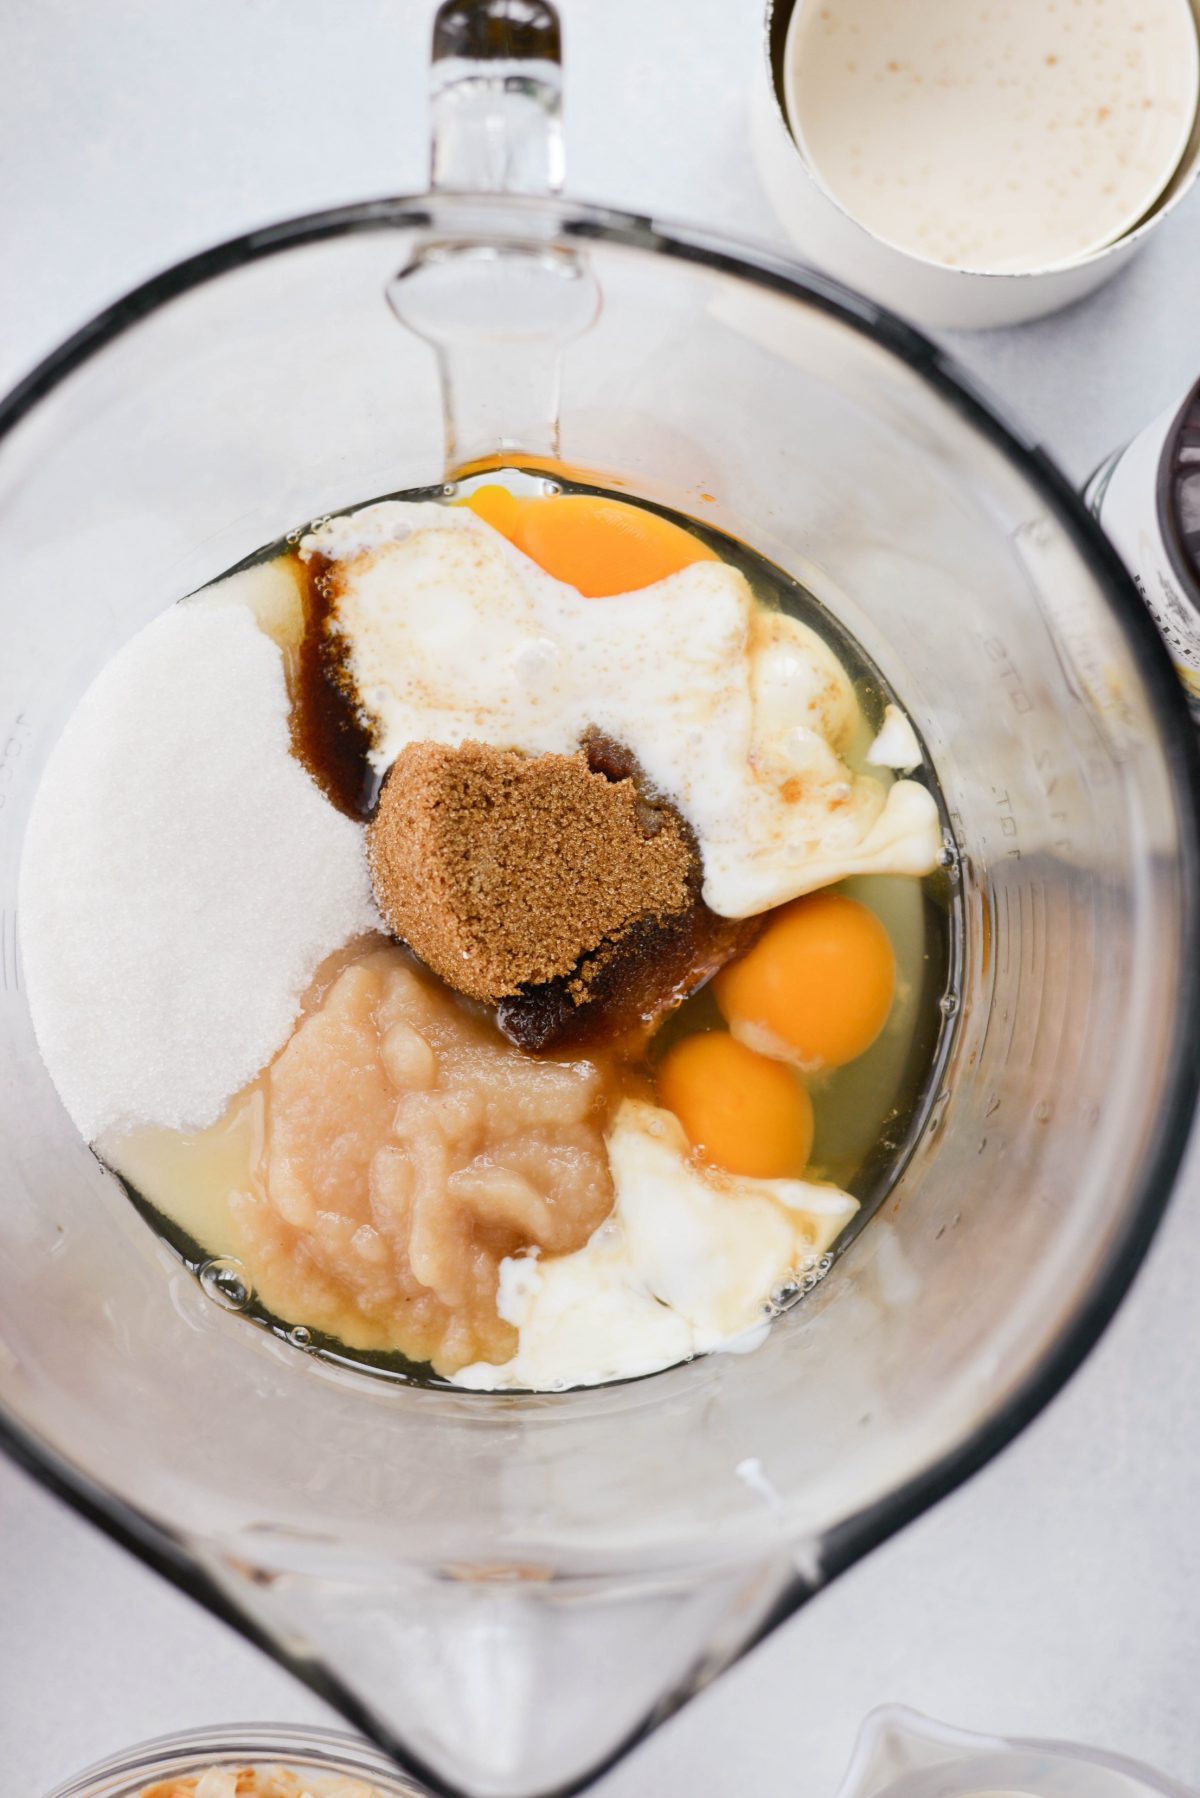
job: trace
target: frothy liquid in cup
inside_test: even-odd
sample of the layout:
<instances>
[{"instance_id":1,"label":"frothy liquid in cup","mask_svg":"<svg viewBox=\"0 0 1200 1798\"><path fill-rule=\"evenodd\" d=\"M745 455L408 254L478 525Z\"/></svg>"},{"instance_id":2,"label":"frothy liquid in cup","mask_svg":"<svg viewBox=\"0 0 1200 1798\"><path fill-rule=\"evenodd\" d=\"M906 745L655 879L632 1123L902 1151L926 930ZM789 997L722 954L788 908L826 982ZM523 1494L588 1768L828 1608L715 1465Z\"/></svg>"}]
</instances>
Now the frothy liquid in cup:
<instances>
[{"instance_id":1,"label":"frothy liquid in cup","mask_svg":"<svg viewBox=\"0 0 1200 1798\"><path fill-rule=\"evenodd\" d=\"M1198 74L1196 23L1188 0L798 0L785 49L784 89L791 128L816 177L853 218L887 243L943 266L990 272L1028 272L1071 263L1126 234L1158 200L1181 160L1196 117Z\"/></svg>"}]
</instances>

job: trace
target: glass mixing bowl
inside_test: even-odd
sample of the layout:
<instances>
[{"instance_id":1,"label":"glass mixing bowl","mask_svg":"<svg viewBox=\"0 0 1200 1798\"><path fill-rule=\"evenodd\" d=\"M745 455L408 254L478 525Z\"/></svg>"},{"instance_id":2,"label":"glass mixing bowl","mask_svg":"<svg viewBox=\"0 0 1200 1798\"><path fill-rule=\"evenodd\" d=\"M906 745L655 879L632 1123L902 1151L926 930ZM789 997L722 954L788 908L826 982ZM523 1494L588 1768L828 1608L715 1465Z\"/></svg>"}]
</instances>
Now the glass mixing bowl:
<instances>
[{"instance_id":1,"label":"glass mixing bowl","mask_svg":"<svg viewBox=\"0 0 1200 1798\"><path fill-rule=\"evenodd\" d=\"M1091 1346L1132 1276L1166 1200L1191 1120L1197 1074L1197 749L1165 651L1115 556L1049 461L998 417L941 352L889 314L771 252L561 199L554 18L538 0L455 1L438 16L432 192L349 207L256 232L171 269L97 318L29 377L0 414L0 525L6 543L0 700L0 905L3 915L0 1267L0 1401L7 1446L50 1485L248 1633L437 1789L515 1797L574 1790L845 1567L976 1469L1044 1404ZM714 1356L643 1381L575 1393L499 1396L401 1387L320 1362L223 1311L153 1237L71 1127L37 1054L20 981L15 895L23 829L45 756L96 669L159 609L304 520L380 494L421 486L485 454L550 457L734 533L811 587L878 663L926 739L952 817L963 924L951 1049L913 1149L884 1208L755 1354Z\"/></svg>"}]
</instances>

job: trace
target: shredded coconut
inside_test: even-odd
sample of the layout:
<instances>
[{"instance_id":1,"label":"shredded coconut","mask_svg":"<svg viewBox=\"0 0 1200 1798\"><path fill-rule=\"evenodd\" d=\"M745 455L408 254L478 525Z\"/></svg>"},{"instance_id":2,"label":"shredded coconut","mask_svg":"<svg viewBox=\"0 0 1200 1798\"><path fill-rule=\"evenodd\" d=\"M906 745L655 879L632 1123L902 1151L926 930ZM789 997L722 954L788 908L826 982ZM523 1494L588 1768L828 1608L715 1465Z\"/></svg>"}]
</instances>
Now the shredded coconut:
<instances>
[{"instance_id":1,"label":"shredded coconut","mask_svg":"<svg viewBox=\"0 0 1200 1798\"><path fill-rule=\"evenodd\" d=\"M356 1778L336 1775L328 1776L306 1772L303 1779L289 1768L245 1765L238 1767L213 1767L200 1774L170 1777L144 1790L140 1798L380 1798L374 1788Z\"/></svg>"},{"instance_id":2,"label":"shredded coconut","mask_svg":"<svg viewBox=\"0 0 1200 1798\"><path fill-rule=\"evenodd\" d=\"M259 1071L288 1037L303 992L321 960L359 932L376 928L361 827L332 809L289 750L288 701L280 653L243 606L180 605L160 615L105 666L71 718L48 763L29 824L21 873L19 918L26 985L39 1047L67 1109L86 1139L144 1123L194 1130L215 1120L230 1097Z\"/></svg>"}]
</instances>

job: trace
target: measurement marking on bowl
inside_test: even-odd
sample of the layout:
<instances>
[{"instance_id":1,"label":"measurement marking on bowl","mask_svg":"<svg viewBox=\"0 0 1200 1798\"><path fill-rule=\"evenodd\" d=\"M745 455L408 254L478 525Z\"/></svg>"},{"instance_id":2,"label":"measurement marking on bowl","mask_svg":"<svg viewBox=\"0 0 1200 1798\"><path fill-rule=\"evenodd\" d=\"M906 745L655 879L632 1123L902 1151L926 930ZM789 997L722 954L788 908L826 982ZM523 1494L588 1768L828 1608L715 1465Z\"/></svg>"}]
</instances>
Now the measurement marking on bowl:
<instances>
[{"instance_id":1,"label":"measurement marking on bowl","mask_svg":"<svg viewBox=\"0 0 1200 1798\"><path fill-rule=\"evenodd\" d=\"M25 713L18 713L12 723L0 751L0 812L6 807L8 799L8 789L15 784L18 769L17 764L23 756L28 743L32 736L32 728Z\"/></svg>"},{"instance_id":2,"label":"measurement marking on bowl","mask_svg":"<svg viewBox=\"0 0 1200 1798\"><path fill-rule=\"evenodd\" d=\"M3 908L0 912L0 986L6 991L18 991L17 953L16 944L16 915Z\"/></svg>"},{"instance_id":3,"label":"measurement marking on bowl","mask_svg":"<svg viewBox=\"0 0 1200 1798\"><path fill-rule=\"evenodd\" d=\"M748 1457L737 1464L734 1469L735 1476L774 1513L781 1514L785 1511L784 1502L776 1488L765 1474L762 1461L756 1457Z\"/></svg>"}]
</instances>

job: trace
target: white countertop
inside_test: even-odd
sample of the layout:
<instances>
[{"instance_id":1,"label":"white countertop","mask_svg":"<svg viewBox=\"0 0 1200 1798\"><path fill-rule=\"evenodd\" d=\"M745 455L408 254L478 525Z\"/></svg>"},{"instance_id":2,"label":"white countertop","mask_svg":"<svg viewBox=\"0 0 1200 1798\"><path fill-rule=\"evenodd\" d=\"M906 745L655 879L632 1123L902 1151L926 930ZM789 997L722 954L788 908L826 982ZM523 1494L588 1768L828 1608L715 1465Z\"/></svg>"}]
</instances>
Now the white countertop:
<instances>
[{"instance_id":1,"label":"white countertop","mask_svg":"<svg viewBox=\"0 0 1200 1798\"><path fill-rule=\"evenodd\" d=\"M1200 1786L1200 1158L1194 1149L1171 1215L1131 1296L1097 1353L1038 1423L974 1481L822 1596L603 1783L602 1798L645 1798L662 1789L731 1798L758 1788L820 1798L833 1792L863 1714L896 1699L968 1728L1075 1738L1122 1750ZM259 223L333 203L425 185L424 63L433 0L30 0L4 8L0 218L0 385L4 386L114 295L183 255ZM332 1720L300 1687L0 1462L0 1798L36 1798L86 1762L156 1733L237 1719ZM759 73L760 0L566 0L569 187L579 195L779 239L749 159L745 92ZM1077 480L1200 374L1200 192L1126 272L1085 304L1037 325L956 340L956 353L1034 429Z\"/></svg>"}]
</instances>

